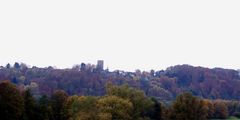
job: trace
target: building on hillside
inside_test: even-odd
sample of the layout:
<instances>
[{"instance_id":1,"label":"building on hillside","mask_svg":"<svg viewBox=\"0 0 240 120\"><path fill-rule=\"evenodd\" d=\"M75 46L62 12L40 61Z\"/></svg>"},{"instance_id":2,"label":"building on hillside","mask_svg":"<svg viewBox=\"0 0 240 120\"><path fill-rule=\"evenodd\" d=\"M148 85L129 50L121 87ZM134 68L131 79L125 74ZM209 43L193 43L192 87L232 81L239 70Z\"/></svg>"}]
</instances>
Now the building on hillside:
<instances>
[{"instance_id":1,"label":"building on hillside","mask_svg":"<svg viewBox=\"0 0 240 120\"><path fill-rule=\"evenodd\" d=\"M102 60L98 60L97 63L97 69L99 70L103 70L104 68L104 61Z\"/></svg>"}]
</instances>

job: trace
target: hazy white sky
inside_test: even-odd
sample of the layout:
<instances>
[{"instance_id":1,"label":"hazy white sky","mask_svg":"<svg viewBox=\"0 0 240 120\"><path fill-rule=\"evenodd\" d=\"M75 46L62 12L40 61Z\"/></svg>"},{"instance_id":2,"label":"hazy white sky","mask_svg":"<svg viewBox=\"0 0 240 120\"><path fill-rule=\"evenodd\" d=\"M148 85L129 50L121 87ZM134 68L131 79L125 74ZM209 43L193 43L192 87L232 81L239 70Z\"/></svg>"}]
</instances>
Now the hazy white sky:
<instances>
[{"instance_id":1,"label":"hazy white sky","mask_svg":"<svg viewBox=\"0 0 240 120\"><path fill-rule=\"evenodd\" d=\"M138 68L142 70L158 69L165 69L166 67L178 64L189 64L197 66L231 68L236 69L240 68L240 43L240 0L173 0L126 0L0 0L0 65L4 65L9 62L13 63L14 61L21 62L42 67L51 65L62 68L71 67L82 62L91 63L95 63L99 59L105 60L105 66L111 68L109 70L120 69L132 71Z\"/></svg>"}]
</instances>

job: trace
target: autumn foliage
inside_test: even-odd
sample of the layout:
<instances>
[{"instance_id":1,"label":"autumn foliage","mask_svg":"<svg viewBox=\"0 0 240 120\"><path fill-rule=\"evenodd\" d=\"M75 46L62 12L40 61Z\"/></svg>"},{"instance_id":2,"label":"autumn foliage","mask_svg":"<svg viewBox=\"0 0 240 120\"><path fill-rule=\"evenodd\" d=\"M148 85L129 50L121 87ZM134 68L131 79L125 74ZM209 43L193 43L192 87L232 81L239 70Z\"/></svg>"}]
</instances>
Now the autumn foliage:
<instances>
[{"instance_id":1,"label":"autumn foliage","mask_svg":"<svg viewBox=\"0 0 240 120\"><path fill-rule=\"evenodd\" d=\"M93 65L89 64L85 64L77 65L70 69L58 69L51 67L43 68L33 67L29 67L25 64L15 63L13 67L9 64L0 68L0 112L3 113L0 117L6 120L13 120L17 119L28 120L32 119L41 120L110 120L114 119L133 120L144 120L177 119L181 120L194 119L198 120L211 119L224 119L230 116L240 117L240 104L239 100L240 92L240 79L238 71L218 68L211 69L186 65L181 65L170 67L165 70L156 71L152 70L149 72L137 70L134 72L127 72L118 70L113 71L98 69Z\"/></svg>"}]
</instances>

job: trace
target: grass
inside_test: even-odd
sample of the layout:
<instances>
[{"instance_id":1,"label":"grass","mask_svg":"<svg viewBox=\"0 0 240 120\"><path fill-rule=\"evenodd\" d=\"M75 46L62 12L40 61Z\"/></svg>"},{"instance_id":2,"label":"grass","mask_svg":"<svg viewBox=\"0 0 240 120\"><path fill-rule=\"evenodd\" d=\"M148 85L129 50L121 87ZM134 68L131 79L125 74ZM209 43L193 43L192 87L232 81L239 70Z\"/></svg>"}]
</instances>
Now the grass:
<instances>
[{"instance_id":1,"label":"grass","mask_svg":"<svg viewBox=\"0 0 240 120\"><path fill-rule=\"evenodd\" d=\"M232 116L226 119L210 119L213 120L240 120L240 118L239 118Z\"/></svg>"},{"instance_id":2,"label":"grass","mask_svg":"<svg viewBox=\"0 0 240 120\"><path fill-rule=\"evenodd\" d=\"M226 120L240 120L239 118L232 116L233 117L230 117Z\"/></svg>"}]
</instances>

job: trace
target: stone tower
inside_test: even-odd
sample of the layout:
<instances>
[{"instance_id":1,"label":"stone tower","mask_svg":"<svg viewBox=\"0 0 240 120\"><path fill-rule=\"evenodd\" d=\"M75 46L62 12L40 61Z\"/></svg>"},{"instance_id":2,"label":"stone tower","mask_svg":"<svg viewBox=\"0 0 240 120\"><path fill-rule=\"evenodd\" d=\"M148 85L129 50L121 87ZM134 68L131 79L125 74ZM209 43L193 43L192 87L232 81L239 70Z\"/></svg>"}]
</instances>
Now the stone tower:
<instances>
[{"instance_id":1,"label":"stone tower","mask_svg":"<svg viewBox=\"0 0 240 120\"><path fill-rule=\"evenodd\" d=\"M102 60L98 60L97 63L97 69L99 70L103 70L104 66L104 61Z\"/></svg>"}]
</instances>

